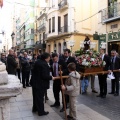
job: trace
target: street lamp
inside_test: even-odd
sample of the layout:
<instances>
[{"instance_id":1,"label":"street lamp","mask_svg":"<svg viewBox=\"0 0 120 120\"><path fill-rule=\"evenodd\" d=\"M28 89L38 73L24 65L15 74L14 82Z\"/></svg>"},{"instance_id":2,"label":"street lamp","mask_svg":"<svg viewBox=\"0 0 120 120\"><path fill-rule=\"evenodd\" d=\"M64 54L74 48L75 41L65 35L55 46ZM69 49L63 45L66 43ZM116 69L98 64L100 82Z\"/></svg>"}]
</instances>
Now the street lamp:
<instances>
[{"instance_id":1,"label":"street lamp","mask_svg":"<svg viewBox=\"0 0 120 120\"><path fill-rule=\"evenodd\" d=\"M1 34L4 36L5 32L4 34L4 30L2 33L0 33Z\"/></svg>"},{"instance_id":2,"label":"street lamp","mask_svg":"<svg viewBox=\"0 0 120 120\"><path fill-rule=\"evenodd\" d=\"M13 31L11 35L12 41L12 47L14 47L14 41L15 33Z\"/></svg>"}]
</instances>

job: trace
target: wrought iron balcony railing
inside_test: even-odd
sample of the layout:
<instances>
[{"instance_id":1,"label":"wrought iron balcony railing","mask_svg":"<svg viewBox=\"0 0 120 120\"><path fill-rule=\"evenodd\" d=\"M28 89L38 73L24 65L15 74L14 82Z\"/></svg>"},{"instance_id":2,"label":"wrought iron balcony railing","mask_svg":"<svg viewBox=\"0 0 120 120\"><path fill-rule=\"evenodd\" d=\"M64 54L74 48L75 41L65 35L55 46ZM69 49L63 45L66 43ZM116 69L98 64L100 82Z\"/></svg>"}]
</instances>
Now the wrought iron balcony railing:
<instances>
[{"instance_id":1,"label":"wrought iron balcony railing","mask_svg":"<svg viewBox=\"0 0 120 120\"><path fill-rule=\"evenodd\" d=\"M67 0L63 0L58 4L59 8L60 9L64 8L67 4L68 6Z\"/></svg>"},{"instance_id":2,"label":"wrought iron balcony railing","mask_svg":"<svg viewBox=\"0 0 120 120\"><path fill-rule=\"evenodd\" d=\"M105 23L114 21L120 19L120 3L114 3L114 4L102 10L102 22L104 22Z\"/></svg>"},{"instance_id":3,"label":"wrought iron balcony railing","mask_svg":"<svg viewBox=\"0 0 120 120\"><path fill-rule=\"evenodd\" d=\"M41 32L41 31L45 31L46 27L45 23L44 23L38 27L38 31Z\"/></svg>"},{"instance_id":4,"label":"wrought iron balcony railing","mask_svg":"<svg viewBox=\"0 0 120 120\"><path fill-rule=\"evenodd\" d=\"M58 34L67 33L69 32L69 28L71 27L68 26L65 26L61 27L61 28L58 32Z\"/></svg>"}]
</instances>

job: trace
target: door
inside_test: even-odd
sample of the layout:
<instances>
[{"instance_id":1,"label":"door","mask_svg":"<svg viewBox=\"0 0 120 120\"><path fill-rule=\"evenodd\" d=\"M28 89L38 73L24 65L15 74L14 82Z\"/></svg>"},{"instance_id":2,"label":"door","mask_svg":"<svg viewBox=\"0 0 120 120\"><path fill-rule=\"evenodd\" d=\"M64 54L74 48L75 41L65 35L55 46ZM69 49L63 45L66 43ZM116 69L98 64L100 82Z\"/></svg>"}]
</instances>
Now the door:
<instances>
[{"instance_id":1,"label":"door","mask_svg":"<svg viewBox=\"0 0 120 120\"><path fill-rule=\"evenodd\" d=\"M67 14L65 15L64 16L64 32L68 32L68 14Z\"/></svg>"},{"instance_id":2,"label":"door","mask_svg":"<svg viewBox=\"0 0 120 120\"><path fill-rule=\"evenodd\" d=\"M62 32L61 29L61 17L58 17L58 32Z\"/></svg>"}]
</instances>

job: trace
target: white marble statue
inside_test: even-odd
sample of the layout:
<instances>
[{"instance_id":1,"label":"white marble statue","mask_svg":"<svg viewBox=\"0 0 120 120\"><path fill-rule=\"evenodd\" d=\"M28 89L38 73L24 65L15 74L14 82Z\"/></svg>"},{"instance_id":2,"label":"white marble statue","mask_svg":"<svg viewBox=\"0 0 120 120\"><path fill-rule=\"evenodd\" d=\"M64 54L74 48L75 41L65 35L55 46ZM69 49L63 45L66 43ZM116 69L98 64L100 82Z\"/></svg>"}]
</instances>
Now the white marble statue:
<instances>
[{"instance_id":1,"label":"white marble statue","mask_svg":"<svg viewBox=\"0 0 120 120\"><path fill-rule=\"evenodd\" d=\"M0 61L0 85L3 84L7 84L8 82L8 74L7 73L5 64Z\"/></svg>"},{"instance_id":2,"label":"white marble statue","mask_svg":"<svg viewBox=\"0 0 120 120\"><path fill-rule=\"evenodd\" d=\"M8 75L8 73L7 73L5 64L0 61L0 120L10 120L10 112L9 99L12 97L14 97L22 93L22 85L19 80L15 75Z\"/></svg>"}]
</instances>

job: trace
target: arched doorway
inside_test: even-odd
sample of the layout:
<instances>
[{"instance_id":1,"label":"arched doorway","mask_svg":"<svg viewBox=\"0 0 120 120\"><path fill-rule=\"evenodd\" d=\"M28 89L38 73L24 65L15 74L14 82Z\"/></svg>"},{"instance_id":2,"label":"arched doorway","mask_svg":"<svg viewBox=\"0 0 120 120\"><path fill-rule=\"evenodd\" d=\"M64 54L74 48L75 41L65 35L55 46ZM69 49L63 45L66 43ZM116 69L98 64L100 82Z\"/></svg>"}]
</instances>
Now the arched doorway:
<instances>
[{"instance_id":1,"label":"arched doorway","mask_svg":"<svg viewBox=\"0 0 120 120\"><path fill-rule=\"evenodd\" d=\"M59 43L58 46L58 53L61 54L61 43Z\"/></svg>"}]
</instances>

